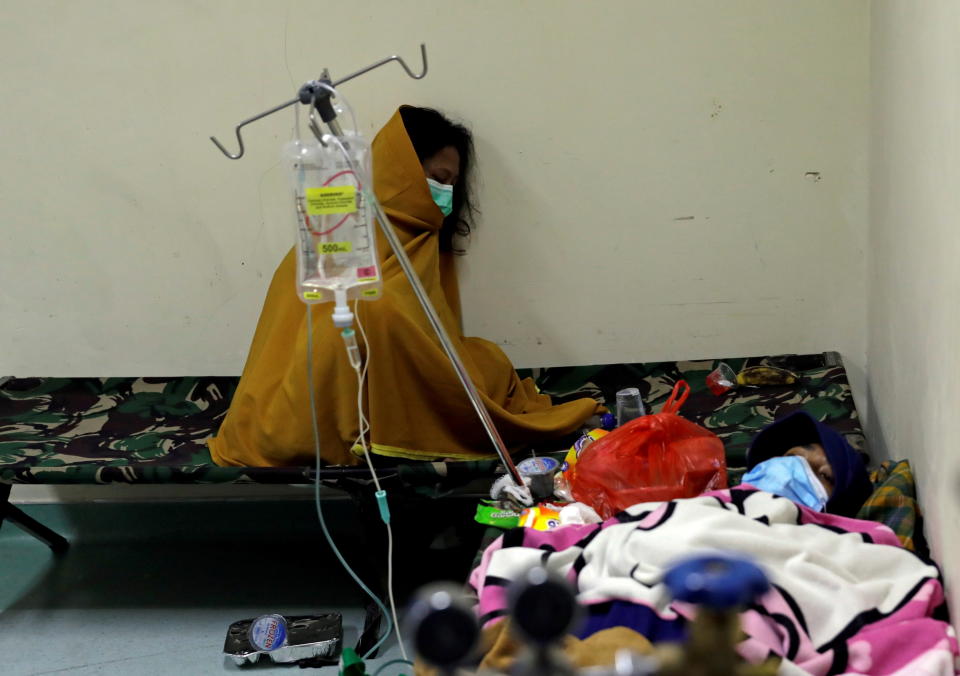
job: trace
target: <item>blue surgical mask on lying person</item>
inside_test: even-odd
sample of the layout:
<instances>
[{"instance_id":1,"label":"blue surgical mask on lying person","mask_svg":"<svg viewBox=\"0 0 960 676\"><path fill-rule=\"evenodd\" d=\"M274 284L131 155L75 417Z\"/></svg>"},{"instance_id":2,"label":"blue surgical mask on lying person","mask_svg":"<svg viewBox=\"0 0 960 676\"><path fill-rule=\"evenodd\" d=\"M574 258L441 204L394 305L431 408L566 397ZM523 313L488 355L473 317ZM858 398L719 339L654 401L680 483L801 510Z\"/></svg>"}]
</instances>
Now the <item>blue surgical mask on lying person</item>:
<instances>
[{"instance_id":1,"label":"blue surgical mask on lying person","mask_svg":"<svg viewBox=\"0 0 960 676\"><path fill-rule=\"evenodd\" d=\"M743 476L742 481L764 491L785 497L797 503L818 511L823 510L829 498L823 485L814 473L806 459L798 456L783 456L771 458L758 464Z\"/></svg>"},{"instance_id":2,"label":"blue surgical mask on lying person","mask_svg":"<svg viewBox=\"0 0 960 676\"><path fill-rule=\"evenodd\" d=\"M428 177L427 180L433 200L439 208L445 217L451 214L453 207L453 186L441 183Z\"/></svg>"}]
</instances>

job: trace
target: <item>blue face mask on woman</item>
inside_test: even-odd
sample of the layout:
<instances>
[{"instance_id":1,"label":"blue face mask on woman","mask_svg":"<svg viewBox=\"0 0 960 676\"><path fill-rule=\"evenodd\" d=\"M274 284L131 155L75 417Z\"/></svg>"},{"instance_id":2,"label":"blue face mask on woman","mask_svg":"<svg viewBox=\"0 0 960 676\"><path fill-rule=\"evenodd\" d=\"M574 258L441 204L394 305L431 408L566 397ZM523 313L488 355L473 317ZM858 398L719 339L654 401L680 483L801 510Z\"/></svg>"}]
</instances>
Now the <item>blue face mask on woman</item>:
<instances>
[{"instance_id":1,"label":"blue face mask on woman","mask_svg":"<svg viewBox=\"0 0 960 676\"><path fill-rule=\"evenodd\" d=\"M829 498L824 486L814 473L806 459L798 456L783 456L771 458L758 464L743 476L742 481L764 491L785 497L797 503L818 511L823 510Z\"/></svg>"},{"instance_id":2,"label":"blue face mask on woman","mask_svg":"<svg viewBox=\"0 0 960 676\"><path fill-rule=\"evenodd\" d=\"M440 183L428 177L427 181L433 200L441 211L444 217L448 216L452 213L453 205L453 186Z\"/></svg>"}]
</instances>

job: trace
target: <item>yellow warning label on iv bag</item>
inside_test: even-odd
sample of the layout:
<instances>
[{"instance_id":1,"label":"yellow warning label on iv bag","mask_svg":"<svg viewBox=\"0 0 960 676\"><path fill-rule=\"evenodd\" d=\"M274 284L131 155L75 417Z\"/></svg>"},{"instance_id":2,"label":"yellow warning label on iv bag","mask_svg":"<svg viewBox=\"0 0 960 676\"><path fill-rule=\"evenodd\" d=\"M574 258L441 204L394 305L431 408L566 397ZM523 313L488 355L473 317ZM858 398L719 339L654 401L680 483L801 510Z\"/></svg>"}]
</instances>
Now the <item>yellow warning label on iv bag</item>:
<instances>
[{"instance_id":1,"label":"yellow warning label on iv bag","mask_svg":"<svg viewBox=\"0 0 960 676\"><path fill-rule=\"evenodd\" d=\"M342 242L327 242L319 243L317 246L318 253L322 255L329 254L344 253L348 253L352 251L352 244L349 240Z\"/></svg>"},{"instance_id":2,"label":"yellow warning label on iv bag","mask_svg":"<svg viewBox=\"0 0 960 676\"><path fill-rule=\"evenodd\" d=\"M372 289L368 289L361 292L362 296L370 298L375 298L379 296L379 288L374 288Z\"/></svg>"},{"instance_id":3,"label":"yellow warning label on iv bag","mask_svg":"<svg viewBox=\"0 0 960 676\"><path fill-rule=\"evenodd\" d=\"M309 188L305 189L307 215L322 215L352 213L357 210L356 199L356 186L330 186L329 187Z\"/></svg>"},{"instance_id":4,"label":"yellow warning label on iv bag","mask_svg":"<svg viewBox=\"0 0 960 676\"><path fill-rule=\"evenodd\" d=\"M322 298L322 293L314 291L309 291L307 292L303 292L303 298L307 300L318 300Z\"/></svg>"}]
</instances>

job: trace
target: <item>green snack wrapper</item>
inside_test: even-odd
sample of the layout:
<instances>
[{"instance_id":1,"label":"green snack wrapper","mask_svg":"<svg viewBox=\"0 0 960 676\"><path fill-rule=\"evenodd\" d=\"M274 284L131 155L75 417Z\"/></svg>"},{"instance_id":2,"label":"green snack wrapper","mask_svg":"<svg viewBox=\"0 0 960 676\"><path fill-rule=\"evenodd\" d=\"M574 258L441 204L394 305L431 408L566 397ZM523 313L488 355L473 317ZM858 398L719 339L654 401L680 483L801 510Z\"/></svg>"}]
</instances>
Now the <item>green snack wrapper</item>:
<instances>
[{"instance_id":1,"label":"green snack wrapper","mask_svg":"<svg viewBox=\"0 0 960 676\"><path fill-rule=\"evenodd\" d=\"M477 507L475 521L484 525L493 526L504 529L511 529L517 527L520 521L520 513L507 509L502 508L491 502L487 501L482 501Z\"/></svg>"}]
</instances>

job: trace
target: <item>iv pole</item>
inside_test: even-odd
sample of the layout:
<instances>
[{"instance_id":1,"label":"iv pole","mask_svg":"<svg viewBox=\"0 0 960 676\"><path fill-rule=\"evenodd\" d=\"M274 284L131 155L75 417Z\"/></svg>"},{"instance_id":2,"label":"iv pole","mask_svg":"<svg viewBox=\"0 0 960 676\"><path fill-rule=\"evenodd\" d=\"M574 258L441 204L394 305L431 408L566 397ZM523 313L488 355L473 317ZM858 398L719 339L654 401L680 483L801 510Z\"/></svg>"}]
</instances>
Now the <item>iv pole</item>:
<instances>
[{"instance_id":1,"label":"iv pole","mask_svg":"<svg viewBox=\"0 0 960 676\"><path fill-rule=\"evenodd\" d=\"M286 108L299 102L305 105L311 104L315 88L309 81L300 89L298 96L243 121L235 127L235 133L239 146L239 152L235 155L230 153L215 137L211 136L210 139L227 158L236 160L241 158L246 152L241 134L241 129L248 124L261 119ZM328 83L331 87L336 87L381 66L393 61L397 61L412 79L422 79L427 73L428 65L425 44L420 45L423 69L419 75L415 75L400 56L393 55L350 74L333 83Z\"/></svg>"},{"instance_id":2,"label":"iv pole","mask_svg":"<svg viewBox=\"0 0 960 676\"><path fill-rule=\"evenodd\" d=\"M372 201L377 220L384 234L455 371L499 458L517 486L525 486L524 482L495 426L491 417L424 288L378 200ZM234 128L240 151L234 156L214 137L209 138L229 159L240 159L245 151L241 133L241 127L298 103L314 106L319 110L322 119L336 136L342 136L342 132L336 120L327 87L335 87L392 61L397 61L412 79L421 79L427 74L427 60L425 44L420 43L423 71L418 75L414 74L400 56L393 55L348 75L334 83L330 83L325 71L319 82L327 86L308 82L300 90L297 97L243 121ZM311 120L310 128L319 141L321 135L315 123Z\"/></svg>"}]
</instances>

